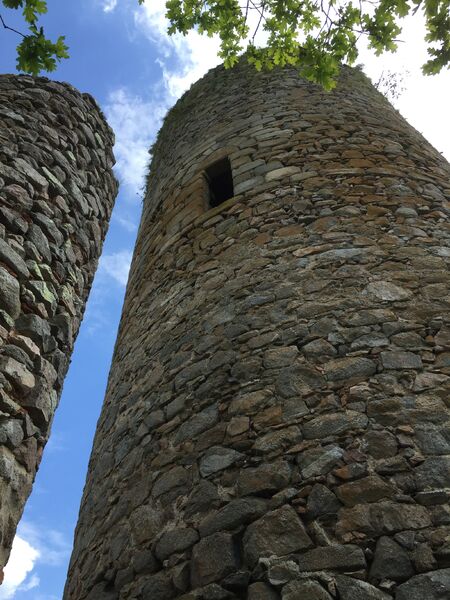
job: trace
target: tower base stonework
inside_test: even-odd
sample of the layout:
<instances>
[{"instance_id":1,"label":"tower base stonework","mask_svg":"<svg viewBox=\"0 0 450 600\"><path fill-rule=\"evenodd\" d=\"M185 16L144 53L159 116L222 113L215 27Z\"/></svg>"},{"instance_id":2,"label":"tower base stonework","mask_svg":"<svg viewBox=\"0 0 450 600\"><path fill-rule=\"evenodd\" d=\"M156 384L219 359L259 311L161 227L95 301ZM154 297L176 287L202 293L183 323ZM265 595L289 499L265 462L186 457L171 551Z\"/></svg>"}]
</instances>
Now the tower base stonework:
<instances>
[{"instance_id":1,"label":"tower base stonework","mask_svg":"<svg viewBox=\"0 0 450 600\"><path fill-rule=\"evenodd\" d=\"M243 64L227 72L220 66L198 81L170 112L155 144L146 198L103 410L98 424L64 600L241 600L445 600L450 590L450 515L449 511L450 435L448 406L450 386L449 203L449 165L356 70L344 69L337 89L330 94L300 78L293 68L260 74ZM217 181L228 181L227 164L232 172L232 197L224 198Z\"/></svg>"},{"instance_id":2,"label":"tower base stonework","mask_svg":"<svg viewBox=\"0 0 450 600\"><path fill-rule=\"evenodd\" d=\"M28 76L0 75L0 574L8 558L15 532L34 479L49 432L97 263L117 190L117 184L112 173L113 157L112 153L113 135L94 100L88 94L81 94L70 85Z\"/></svg>"}]
</instances>

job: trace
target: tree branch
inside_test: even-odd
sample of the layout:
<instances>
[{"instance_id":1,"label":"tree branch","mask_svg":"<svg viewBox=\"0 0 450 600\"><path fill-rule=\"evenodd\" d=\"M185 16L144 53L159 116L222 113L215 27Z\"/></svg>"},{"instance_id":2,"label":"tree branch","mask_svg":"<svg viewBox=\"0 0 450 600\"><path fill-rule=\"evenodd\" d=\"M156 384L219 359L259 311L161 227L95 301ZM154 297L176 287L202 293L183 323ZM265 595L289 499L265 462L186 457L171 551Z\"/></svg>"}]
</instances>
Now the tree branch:
<instances>
[{"instance_id":1,"label":"tree branch","mask_svg":"<svg viewBox=\"0 0 450 600\"><path fill-rule=\"evenodd\" d=\"M4 29L9 30L23 37L24 39L26 36L26 35L19 31L7 25L6 24L1 14L0 15L0 21L3 26Z\"/></svg>"}]
</instances>

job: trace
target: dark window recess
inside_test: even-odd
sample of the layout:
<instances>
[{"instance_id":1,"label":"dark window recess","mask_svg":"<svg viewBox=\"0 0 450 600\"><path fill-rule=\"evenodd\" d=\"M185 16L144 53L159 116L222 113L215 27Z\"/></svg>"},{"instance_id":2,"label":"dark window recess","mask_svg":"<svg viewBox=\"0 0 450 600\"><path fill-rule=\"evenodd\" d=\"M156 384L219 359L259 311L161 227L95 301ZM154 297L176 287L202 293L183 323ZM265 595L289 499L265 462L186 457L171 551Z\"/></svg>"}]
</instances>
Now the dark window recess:
<instances>
[{"instance_id":1,"label":"dark window recess","mask_svg":"<svg viewBox=\"0 0 450 600\"><path fill-rule=\"evenodd\" d=\"M233 181L230 162L228 158L225 158L209 166L205 171L209 189L209 203L212 208L217 206L234 196Z\"/></svg>"}]
</instances>

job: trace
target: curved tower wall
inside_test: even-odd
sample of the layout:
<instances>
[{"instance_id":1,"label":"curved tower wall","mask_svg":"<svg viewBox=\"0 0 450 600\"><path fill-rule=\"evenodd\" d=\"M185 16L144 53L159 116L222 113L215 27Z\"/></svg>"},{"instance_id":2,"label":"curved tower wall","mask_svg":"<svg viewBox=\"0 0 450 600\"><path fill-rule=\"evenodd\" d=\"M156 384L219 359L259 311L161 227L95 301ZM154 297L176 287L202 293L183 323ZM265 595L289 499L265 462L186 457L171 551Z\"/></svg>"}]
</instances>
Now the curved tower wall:
<instances>
[{"instance_id":1,"label":"curved tower wall","mask_svg":"<svg viewBox=\"0 0 450 600\"><path fill-rule=\"evenodd\" d=\"M261 74L243 65L227 72L219 66L192 87L168 115L155 146L142 219L103 411L98 424L65 593L65 600L274 599L372 599L443 598L449 582L448 535L449 437L448 404L450 367L449 224L449 164L390 105L358 71L344 70L338 89L329 95L288 69ZM205 169L223 156L230 159L235 197L210 210Z\"/></svg>"},{"instance_id":2,"label":"curved tower wall","mask_svg":"<svg viewBox=\"0 0 450 600\"><path fill-rule=\"evenodd\" d=\"M0 79L0 569L6 563L15 531L34 478L49 431L103 242L117 189L112 170L114 159L112 153L113 135L94 100L88 94L81 94L71 86L44 79L1 74Z\"/></svg>"}]
</instances>

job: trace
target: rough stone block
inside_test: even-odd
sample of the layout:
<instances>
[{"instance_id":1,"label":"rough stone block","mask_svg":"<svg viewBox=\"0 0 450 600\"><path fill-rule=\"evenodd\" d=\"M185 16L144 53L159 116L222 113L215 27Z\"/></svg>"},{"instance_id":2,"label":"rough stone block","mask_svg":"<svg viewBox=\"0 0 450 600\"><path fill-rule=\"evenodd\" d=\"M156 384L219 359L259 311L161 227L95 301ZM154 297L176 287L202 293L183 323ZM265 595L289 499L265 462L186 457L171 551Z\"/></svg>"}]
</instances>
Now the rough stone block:
<instances>
[{"instance_id":1,"label":"rough stone block","mask_svg":"<svg viewBox=\"0 0 450 600\"><path fill-rule=\"evenodd\" d=\"M297 563L299 567L300 571L317 571L326 570L349 571L356 571L365 568L366 562L363 551L358 546L352 545L330 545L332 546L319 547L300 554L297 558Z\"/></svg>"},{"instance_id":2,"label":"rough stone block","mask_svg":"<svg viewBox=\"0 0 450 600\"><path fill-rule=\"evenodd\" d=\"M204 538L197 544L193 548L191 564L191 582L194 588L203 586L220 580L239 568L239 559L236 546L231 534L219 532Z\"/></svg>"},{"instance_id":3,"label":"rough stone block","mask_svg":"<svg viewBox=\"0 0 450 600\"><path fill-rule=\"evenodd\" d=\"M273 555L280 556L308 548L313 544L303 525L293 508L287 505L270 512L258 520L249 525L246 531L243 539L244 555L247 563L252 567L256 565L259 559L265 557Z\"/></svg>"}]
</instances>

